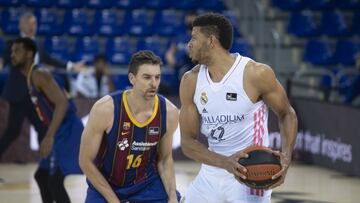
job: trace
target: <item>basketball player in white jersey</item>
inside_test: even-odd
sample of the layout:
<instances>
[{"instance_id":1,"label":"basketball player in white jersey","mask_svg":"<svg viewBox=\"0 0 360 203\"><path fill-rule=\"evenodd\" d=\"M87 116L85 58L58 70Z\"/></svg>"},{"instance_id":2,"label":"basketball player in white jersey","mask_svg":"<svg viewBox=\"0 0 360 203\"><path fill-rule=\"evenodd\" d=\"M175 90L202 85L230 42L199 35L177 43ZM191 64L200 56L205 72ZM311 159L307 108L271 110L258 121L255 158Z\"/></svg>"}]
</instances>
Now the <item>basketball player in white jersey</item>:
<instances>
[{"instance_id":1,"label":"basketball player in white jersey","mask_svg":"<svg viewBox=\"0 0 360 203\"><path fill-rule=\"evenodd\" d=\"M253 145L269 146L267 122L268 118L268 106L272 109L278 117L282 142L282 152L274 152L281 157L282 170L272 178L282 177L281 179L273 188L283 183L289 166L296 137L297 125L297 118L294 110L290 105L286 94L283 88L277 80L273 71L269 66L254 61L237 53L232 54L228 53L232 43L233 30L230 23L225 17L219 14L209 13L196 18L193 24L192 37L188 44L190 57L195 64L199 64L183 76L180 86L181 111L180 116L181 144L184 155L202 163L201 169L195 180L190 184L185 195L185 202L193 203L202 202L213 203L229 202L233 203L270 202L271 190L256 190L239 183L236 179L245 178L244 173L246 169L238 163L239 158L248 156L241 151L247 147ZM209 148L198 142L197 137L202 132L208 139Z\"/></svg>"}]
</instances>

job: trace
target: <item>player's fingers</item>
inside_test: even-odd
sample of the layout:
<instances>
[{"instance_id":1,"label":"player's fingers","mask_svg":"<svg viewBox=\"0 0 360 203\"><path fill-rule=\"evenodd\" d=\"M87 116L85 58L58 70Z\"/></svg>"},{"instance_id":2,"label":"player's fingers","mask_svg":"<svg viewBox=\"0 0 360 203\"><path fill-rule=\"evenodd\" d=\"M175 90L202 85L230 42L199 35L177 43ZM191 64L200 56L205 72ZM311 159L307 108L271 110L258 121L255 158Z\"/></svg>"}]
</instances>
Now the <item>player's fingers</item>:
<instances>
[{"instance_id":1,"label":"player's fingers","mask_svg":"<svg viewBox=\"0 0 360 203\"><path fill-rule=\"evenodd\" d=\"M235 169L240 172L244 173L248 172L247 171L246 167L245 167L238 163L235 164Z\"/></svg>"},{"instance_id":2,"label":"player's fingers","mask_svg":"<svg viewBox=\"0 0 360 203\"><path fill-rule=\"evenodd\" d=\"M288 169L289 165L287 162L286 163L282 163L281 166L282 166L282 170L284 170L284 171Z\"/></svg>"},{"instance_id":3,"label":"player's fingers","mask_svg":"<svg viewBox=\"0 0 360 203\"><path fill-rule=\"evenodd\" d=\"M239 151L234 154L236 158L248 158L248 154L243 151Z\"/></svg>"},{"instance_id":4,"label":"player's fingers","mask_svg":"<svg viewBox=\"0 0 360 203\"><path fill-rule=\"evenodd\" d=\"M271 152L277 156L281 157L282 155L280 151L273 151Z\"/></svg>"},{"instance_id":5,"label":"player's fingers","mask_svg":"<svg viewBox=\"0 0 360 203\"><path fill-rule=\"evenodd\" d=\"M47 157L50 151L50 148L44 144L45 145L41 145L40 152L40 156L43 158Z\"/></svg>"},{"instance_id":6,"label":"player's fingers","mask_svg":"<svg viewBox=\"0 0 360 203\"><path fill-rule=\"evenodd\" d=\"M272 176L272 178L273 180L281 176L285 173L285 169L284 168L279 171L279 172Z\"/></svg>"},{"instance_id":7,"label":"player's fingers","mask_svg":"<svg viewBox=\"0 0 360 203\"><path fill-rule=\"evenodd\" d=\"M268 189L272 189L281 185L284 183L284 179L283 178L276 183L270 186Z\"/></svg>"},{"instance_id":8,"label":"player's fingers","mask_svg":"<svg viewBox=\"0 0 360 203\"><path fill-rule=\"evenodd\" d=\"M236 176L235 177L235 178L239 183L244 184L243 180L245 180L243 178Z\"/></svg>"},{"instance_id":9,"label":"player's fingers","mask_svg":"<svg viewBox=\"0 0 360 203\"><path fill-rule=\"evenodd\" d=\"M235 166L235 167L233 171L233 174L238 177L240 177L244 179L246 179L246 174L245 176L246 172L246 168L240 165L239 166L241 167Z\"/></svg>"}]
</instances>

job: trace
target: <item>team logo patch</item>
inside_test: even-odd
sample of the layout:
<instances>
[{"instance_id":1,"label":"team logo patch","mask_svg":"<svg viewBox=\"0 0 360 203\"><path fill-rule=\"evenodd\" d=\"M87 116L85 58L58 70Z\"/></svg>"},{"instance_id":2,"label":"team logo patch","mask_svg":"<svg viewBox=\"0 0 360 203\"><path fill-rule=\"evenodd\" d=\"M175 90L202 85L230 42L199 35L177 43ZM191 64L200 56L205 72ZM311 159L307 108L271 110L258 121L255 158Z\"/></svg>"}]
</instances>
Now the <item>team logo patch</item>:
<instances>
[{"instance_id":1,"label":"team logo patch","mask_svg":"<svg viewBox=\"0 0 360 203\"><path fill-rule=\"evenodd\" d=\"M129 130L131 126L130 122L124 122L123 124L123 128L125 131Z\"/></svg>"},{"instance_id":2,"label":"team logo patch","mask_svg":"<svg viewBox=\"0 0 360 203\"><path fill-rule=\"evenodd\" d=\"M151 135L158 135L160 130L159 131L159 127L149 127L148 134Z\"/></svg>"},{"instance_id":3,"label":"team logo patch","mask_svg":"<svg viewBox=\"0 0 360 203\"><path fill-rule=\"evenodd\" d=\"M204 105L208 102L208 98L206 94L206 92L202 92L200 98L200 102L203 106Z\"/></svg>"},{"instance_id":4,"label":"team logo patch","mask_svg":"<svg viewBox=\"0 0 360 203\"><path fill-rule=\"evenodd\" d=\"M121 151L125 150L128 146L129 148L129 143L127 138L124 138L123 140L117 143L117 145Z\"/></svg>"},{"instance_id":5,"label":"team logo patch","mask_svg":"<svg viewBox=\"0 0 360 203\"><path fill-rule=\"evenodd\" d=\"M237 93L226 93L226 100L233 101L237 101Z\"/></svg>"}]
</instances>

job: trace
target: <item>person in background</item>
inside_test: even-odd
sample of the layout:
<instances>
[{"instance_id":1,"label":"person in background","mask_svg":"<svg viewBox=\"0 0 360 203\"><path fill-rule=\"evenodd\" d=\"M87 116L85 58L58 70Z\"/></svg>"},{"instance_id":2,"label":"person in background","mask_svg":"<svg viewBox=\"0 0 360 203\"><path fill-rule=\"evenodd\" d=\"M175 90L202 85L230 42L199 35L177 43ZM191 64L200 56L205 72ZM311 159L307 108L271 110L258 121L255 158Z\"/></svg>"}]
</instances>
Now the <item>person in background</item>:
<instances>
[{"instance_id":1,"label":"person in background","mask_svg":"<svg viewBox=\"0 0 360 203\"><path fill-rule=\"evenodd\" d=\"M35 173L35 178L40 189L41 196L44 203L49 203L54 201L58 203L69 203L70 199L64 187L64 180L66 175L71 174L81 174L78 158L80 143L80 137L83 129L83 125L80 119L76 114L76 109L75 105L64 90L64 88L59 86L50 73L46 70L42 68L38 68L34 63L34 57L37 51L36 44L31 38L19 38L12 42L11 55L12 68L16 68L26 79L26 84L29 90L28 94L30 95L34 110L41 121L47 128L45 135L41 142L40 149L41 160L38 168Z\"/></svg>"},{"instance_id":2,"label":"person in background","mask_svg":"<svg viewBox=\"0 0 360 203\"><path fill-rule=\"evenodd\" d=\"M9 111L5 130L0 137L0 158L10 145L20 134L22 123L26 117L34 127L38 135L39 144L46 133L46 128L37 116L37 114L29 96L28 91L29 91L26 82L26 78L18 69L11 67L11 49L13 40L8 41L8 47L4 53L4 66L9 68L9 74L3 89L2 96L9 104ZM83 69L85 67L83 62L71 63L73 62L64 62L52 57L44 50L42 46L37 46L38 48L34 58L34 65L42 64L67 71L75 70L76 71ZM19 22L20 37L26 37L36 41L37 21L35 16L32 13L28 12L22 15ZM67 75L65 78L65 88L69 91L67 80Z\"/></svg>"},{"instance_id":3,"label":"person in background","mask_svg":"<svg viewBox=\"0 0 360 203\"><path fill-rule=\"evenodd\" d=\"M190 40L191 36L192 24L197 15L196 11L186 11L184 18L184 22L181 26L181 31L177 32L178 33L171 41L165 55L166 64L172 69L174 70L177 77L176 84L175 84L177 91L178 89L179 83L182 76L185 72L192 68L193 64L191 60L188 56L187 43Z\"/></svg>"},{"instance_id":4,"label":"person in background","mask_svg":"<svg viewBox=\"0 0 360 203\"><path fill-rule=\"evenodd\" d=\"M77 93L79 96L87 98L99 98L104 96L114 91L114 84L109 74L109 66L106 59L105 55L100 54L94 57L93 67L87 69L80 72L77 77L75 85Z\"/></svg>"}]
</instances>

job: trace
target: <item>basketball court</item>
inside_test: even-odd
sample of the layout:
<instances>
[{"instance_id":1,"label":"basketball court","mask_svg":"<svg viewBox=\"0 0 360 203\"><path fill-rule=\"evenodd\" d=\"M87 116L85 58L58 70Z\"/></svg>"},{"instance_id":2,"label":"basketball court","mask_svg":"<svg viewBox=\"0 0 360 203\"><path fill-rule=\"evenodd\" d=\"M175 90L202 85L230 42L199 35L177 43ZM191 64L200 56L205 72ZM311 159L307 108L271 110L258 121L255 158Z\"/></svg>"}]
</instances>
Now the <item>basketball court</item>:
<instances>
[{"instance_id":1,"label":"basketball court","mask_svg":"<svg viewBox=\"0 0 360 203\"><path fill-rule=\"evenodd\" d=\"M285 184L274 191L272 201L274 203L356 203L360 201L360 178L346 176L334 171L314 166L305 165L298 163L294 163L288 172L288 176ZM0 177L4 180L0 185L0 203L41 203L40 193L33 177L37 165L35 163L29 164L8 164L2 163L0 166ZM176 161L175 165L177 188L182 194L186 191L188 185L194 178L200 167L198 163L187 161ZM84 202L87 187L85 181L85 177L80 175L75 176L68 176L65 182L66 188L70 196L72 202L77 203Z\"/></svg>"}]
</instances>

